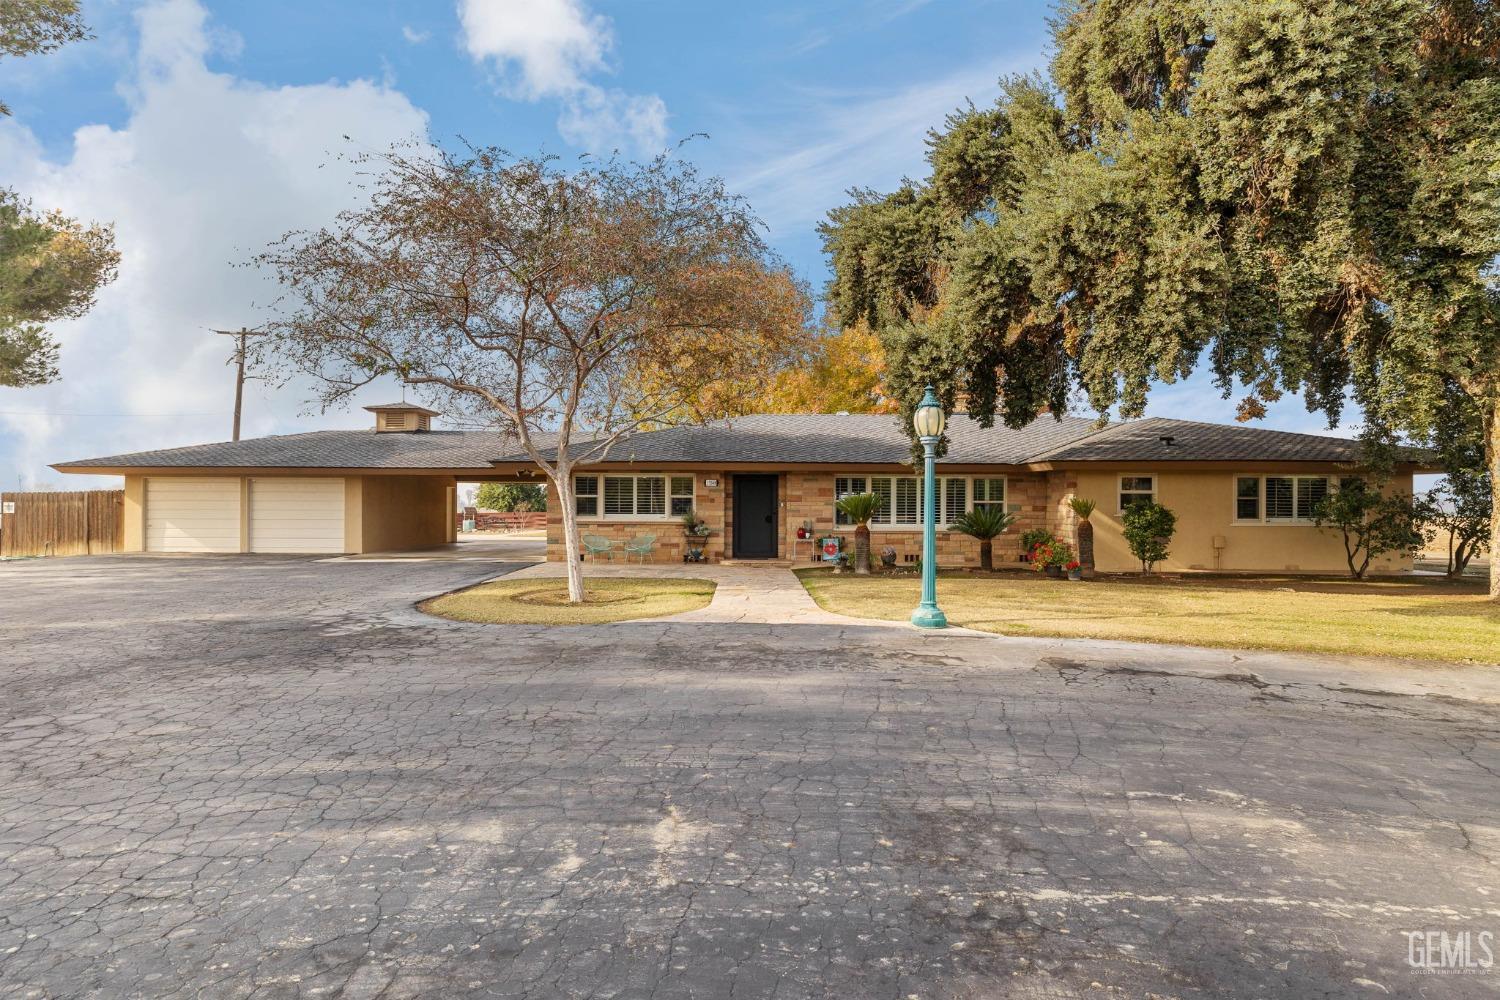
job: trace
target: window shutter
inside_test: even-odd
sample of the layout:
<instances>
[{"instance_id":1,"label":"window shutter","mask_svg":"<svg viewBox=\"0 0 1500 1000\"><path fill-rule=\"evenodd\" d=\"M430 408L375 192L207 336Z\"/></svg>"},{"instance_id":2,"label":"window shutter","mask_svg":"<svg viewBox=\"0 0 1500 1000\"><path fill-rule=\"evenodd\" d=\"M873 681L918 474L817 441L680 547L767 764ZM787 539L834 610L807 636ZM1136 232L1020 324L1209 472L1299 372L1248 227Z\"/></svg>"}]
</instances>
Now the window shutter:
<instances>
[{"instance_id":1,"label":"window shutter","mask_svg":"<svg viewBox=\"0 0 1500 1000\"><path fill-rule=\"evenodd\" d=\"M604 477L604 503L606 516L613 515L629 515L634 513L634 490L635 480L631 477Z\"/></svg>"}]
</instances>

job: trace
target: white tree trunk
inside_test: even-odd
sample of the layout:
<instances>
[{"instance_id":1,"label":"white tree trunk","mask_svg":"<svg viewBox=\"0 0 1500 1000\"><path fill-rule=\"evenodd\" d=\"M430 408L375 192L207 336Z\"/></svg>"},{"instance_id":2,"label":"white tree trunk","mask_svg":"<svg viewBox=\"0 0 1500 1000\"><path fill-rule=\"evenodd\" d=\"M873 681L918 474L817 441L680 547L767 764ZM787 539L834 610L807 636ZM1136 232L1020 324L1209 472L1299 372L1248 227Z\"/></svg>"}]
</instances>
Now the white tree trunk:
<instances>
[{"instance_id":1,"label":"white tree trunk","mask_svg":"<svg viewBox=\"0 0 1500 1000\"><path fill-rule=\"evenodd\" d=\"M566 564L569 601L576 603L585 602L585 596L582 565L579 557L580 539L571 466L556 468L553 478L562 519L564 558Z\"/></svg>"}]
</instances>

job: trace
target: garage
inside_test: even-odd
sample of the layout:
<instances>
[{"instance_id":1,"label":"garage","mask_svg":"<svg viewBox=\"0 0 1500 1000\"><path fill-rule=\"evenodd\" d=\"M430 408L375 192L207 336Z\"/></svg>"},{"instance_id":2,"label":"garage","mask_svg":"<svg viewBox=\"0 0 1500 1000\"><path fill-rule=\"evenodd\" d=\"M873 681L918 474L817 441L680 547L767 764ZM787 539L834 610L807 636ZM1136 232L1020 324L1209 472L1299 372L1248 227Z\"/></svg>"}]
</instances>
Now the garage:
<instances>
[{"instance_id":1,"label":"garage","mask_svg":"<svg viewBox=\"0 0 1500 1000\"><path fill-rule=\"evenodd\" d=\"M249 550L259 553L345 553L345 490L343 478L322 478L279 477L249 479Z\"/></svg>"},{"instance_id":2,"label":"garage","mask_svg":"<svg viewBox=\"0 0 1500 1000\"><path fill-rule=\"evenodd\" d=\"M240 548L240 481L236 478L178 477L166 478L148 477L145 482L144 495L145 518L144 547L148 552L238 552Z\"/></svg>"}]
</instances>

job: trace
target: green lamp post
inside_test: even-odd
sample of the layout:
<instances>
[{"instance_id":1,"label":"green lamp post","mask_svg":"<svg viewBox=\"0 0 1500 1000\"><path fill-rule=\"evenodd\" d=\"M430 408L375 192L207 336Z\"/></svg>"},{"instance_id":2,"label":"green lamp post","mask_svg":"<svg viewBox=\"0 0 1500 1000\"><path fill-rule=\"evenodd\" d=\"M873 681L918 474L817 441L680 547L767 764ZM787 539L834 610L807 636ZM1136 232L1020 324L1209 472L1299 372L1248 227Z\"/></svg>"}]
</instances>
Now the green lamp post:
<instances>
[{"instance_id":1,"label":"green lamp post","mask_svg":"<svg viewBox=\"0 0 1500 1000\"><path fill-rule=\"evenodd\" d=\"M922 628L942 628L947 626L946 617L936 603L936 524L937 494L935 480L935 447L944 430L945 419L941 405L932 386L928 384L924 395L913 416L914 429L924 449L924 512L921 603L911 616L912 625Z\"/></svg>"}]
</instances>

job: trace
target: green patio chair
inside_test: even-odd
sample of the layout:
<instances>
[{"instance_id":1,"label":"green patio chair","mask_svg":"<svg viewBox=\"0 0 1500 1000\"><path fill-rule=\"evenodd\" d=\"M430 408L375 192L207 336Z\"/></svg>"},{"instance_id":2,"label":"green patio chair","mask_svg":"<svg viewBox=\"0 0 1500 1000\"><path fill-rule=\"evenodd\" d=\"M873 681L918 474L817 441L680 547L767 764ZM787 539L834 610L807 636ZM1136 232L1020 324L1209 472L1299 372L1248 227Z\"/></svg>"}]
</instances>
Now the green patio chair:
<instances>
[{"instance_id":1,"label":"green patio chair","mask_svg":"<svg viewBox=\"0 0 1500 1000\"><path fill-rule=\"evenodd\" d=\"M585 553L588 558L613 560L614 550L614 542L604 536L584 534L582 538L583 545Z\"/></svg>"},{"instance_id":2,"label":"green patio chair","mask_svg":"<svg viewBox=\"0 0 1500 1000\"><path fill-rule=\"evenodd\" d=\"M656 540L656 535L650 534L631 539L624 546L627 560L633 556L639 557L642 565L653 557Z\"/></svg>"}]
</instances>

